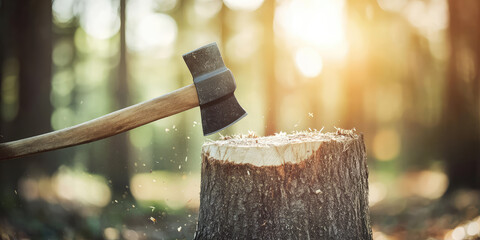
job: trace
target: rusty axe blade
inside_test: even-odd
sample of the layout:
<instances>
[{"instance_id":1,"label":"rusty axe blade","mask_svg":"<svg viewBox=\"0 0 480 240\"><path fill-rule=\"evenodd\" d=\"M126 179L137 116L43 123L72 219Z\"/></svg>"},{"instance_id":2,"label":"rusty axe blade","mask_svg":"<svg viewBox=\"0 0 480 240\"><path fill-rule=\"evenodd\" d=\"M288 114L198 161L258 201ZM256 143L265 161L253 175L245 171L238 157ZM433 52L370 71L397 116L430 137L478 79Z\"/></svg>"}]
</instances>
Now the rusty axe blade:
<instances>
[{"instance_id":1,"label":"rusty axe blade","mask_svg":"<svg viewBox=\"0 0 480 240\"><path fill-rule=\"evenodd\" d=\"M204 135L212 134L222 130L235 123L247 115L246 111L240 106L234 95L236 84L232 73L225 65L221 56L220 52L216 43L212 43L183 55L184 60L192 75L194 83L196 87L201 113L203 132Z\"/></svg>"}]
</instances>

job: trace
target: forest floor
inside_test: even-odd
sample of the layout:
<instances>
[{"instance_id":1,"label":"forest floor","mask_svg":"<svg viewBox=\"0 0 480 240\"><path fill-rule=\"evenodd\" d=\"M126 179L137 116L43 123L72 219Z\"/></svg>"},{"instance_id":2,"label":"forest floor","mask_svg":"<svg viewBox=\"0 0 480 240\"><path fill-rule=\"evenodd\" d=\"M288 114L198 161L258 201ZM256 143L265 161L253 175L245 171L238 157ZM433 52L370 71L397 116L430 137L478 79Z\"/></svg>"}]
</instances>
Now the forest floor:
<instances>
[{"instance_id":1,"label":"forest floor","mask_svg":"<svg viewBox=\"0 0 480 240\"><path fill-rule=\"evenodd\" d=\"M0 239L126 239L130 240L143 239L192 239L194 234L198 215L198 211L185 209L176 211L143 209L129 207L123 208L118 205L111 205L92 215L64 210L61 206L55 206L50 203L38 201L0 214ZM438 200L428 200L417 198L412 198L394 201L388 201L371 207L371 219L374 239L381 240L394 239L480 239L480 192L463 190L449 194ZM131 206L131 203L124 203L123 206Z\"/></svg>"},{"instance_id":2,"label":"forest floor","mask_svg":"<svg viewBox=\"0 0 480 240\"><path fill-rule=\"evenodd\" d=\"M456 240L465 239L480 239L480 191L460 190L455 192L448 194L437 200L428 200L420 198L412 198L388 202L370 208L374 239L452 239Z\"/></svg>"}]
</instances>

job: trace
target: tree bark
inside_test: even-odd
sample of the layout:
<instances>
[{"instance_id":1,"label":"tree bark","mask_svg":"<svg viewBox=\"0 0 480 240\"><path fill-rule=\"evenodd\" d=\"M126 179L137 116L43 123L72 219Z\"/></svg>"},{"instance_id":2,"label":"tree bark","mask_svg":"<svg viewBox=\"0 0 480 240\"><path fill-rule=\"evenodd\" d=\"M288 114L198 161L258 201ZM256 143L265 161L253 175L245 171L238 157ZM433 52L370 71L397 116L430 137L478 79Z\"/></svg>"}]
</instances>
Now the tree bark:
<instances>
[{"instance_id":1,"label":"tree bark","mask_svg":"<svg viewBox=\"0 0 480 240\"><path fill-rule=\"evenodd\" d=\"M372 239L368 206L368 175L365 146L362 135L358 135L351 131L340 130L336 133L304 132L288 135L278 135L260 138L244 136L207 143L202 147L202 169L199 219L195 239Z\"/></svg>"},{"instance_id":2,"label":"tree bark","mask_svg":"<svg viewBox=\"0 0 480 240\"><path fill-rule=\"evenodd\" d=\"M461 1L449 0L449 25L450 55L447 80L445 88L445 102L441 128L438 132L442 142L440 146L446 161L449 180L449 193L462 188L480 189L480 65L480 31L471 31L478 28L478 22L480 22L480 1Z\"/></svg>"}]
</instances>

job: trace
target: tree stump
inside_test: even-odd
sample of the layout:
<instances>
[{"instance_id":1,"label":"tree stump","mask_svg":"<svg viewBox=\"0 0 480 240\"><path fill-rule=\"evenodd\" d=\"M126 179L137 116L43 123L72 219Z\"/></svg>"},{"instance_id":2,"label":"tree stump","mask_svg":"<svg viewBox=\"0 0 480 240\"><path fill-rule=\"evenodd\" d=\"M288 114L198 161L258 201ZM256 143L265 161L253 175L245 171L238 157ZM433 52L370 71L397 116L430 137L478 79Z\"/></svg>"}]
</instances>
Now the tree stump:
<instances>
[{"instance_id":1,"label":"tree stump","mask_svg":"<svg viewBox=\"0 0 480 240\"><path fill-rule=\"evenodd\" d=\"M195 239L372 239L368 206L368 174L363 136L347 130L339 130L335 133L321 133L317 131L299 132L290 135L282 134L267 137L245 136L237 136L227 139L205 143L202 148L201 191L199 217Z\"/></svg>"}]
</instances>

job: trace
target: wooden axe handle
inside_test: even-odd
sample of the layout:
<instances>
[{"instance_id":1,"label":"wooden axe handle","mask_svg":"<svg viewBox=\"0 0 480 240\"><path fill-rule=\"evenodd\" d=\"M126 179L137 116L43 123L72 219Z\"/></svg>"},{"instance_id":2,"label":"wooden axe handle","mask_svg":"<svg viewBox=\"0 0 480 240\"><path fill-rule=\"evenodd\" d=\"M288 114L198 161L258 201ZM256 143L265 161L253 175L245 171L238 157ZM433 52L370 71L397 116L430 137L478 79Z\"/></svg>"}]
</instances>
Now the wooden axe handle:
<instances>
[{"instance_id":1,"label":"wooden axe handle","mask_svg":"<svg viewBox=\"0 0 480 240\"><path fill-rule=\"evenodd\" d=\"M86 143L105 138L124 132L162 118L170 116L195 107L199 105L196 87L192 84L172 92L148 101L143 102L114 112L87 122L64 129L24 139L0 144L0 160L4 160L28 155L67 147Z\"/></svg>"}]
</instances>

